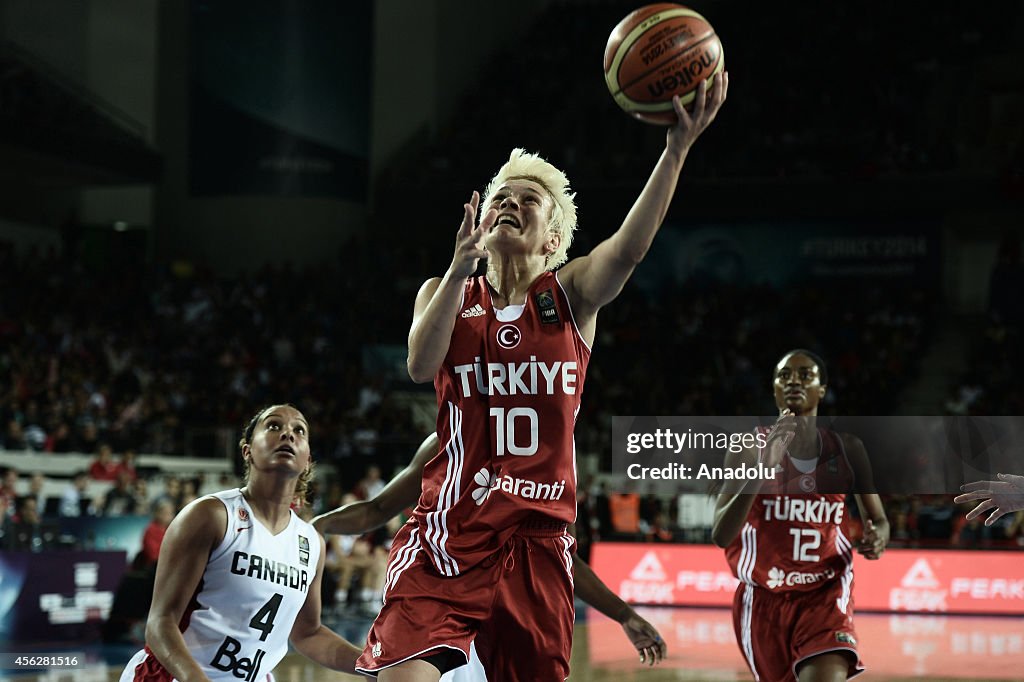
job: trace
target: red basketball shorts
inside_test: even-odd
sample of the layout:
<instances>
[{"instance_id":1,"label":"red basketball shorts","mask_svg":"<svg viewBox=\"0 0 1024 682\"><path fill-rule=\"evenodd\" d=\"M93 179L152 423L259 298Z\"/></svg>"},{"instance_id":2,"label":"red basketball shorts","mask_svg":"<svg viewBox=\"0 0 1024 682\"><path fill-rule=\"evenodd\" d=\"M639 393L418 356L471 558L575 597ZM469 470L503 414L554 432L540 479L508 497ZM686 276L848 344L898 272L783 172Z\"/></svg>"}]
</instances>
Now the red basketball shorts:
<instances>
[{"instance_id":1,"label":"red basketball shorts","mask_svg":"<svg viewBox=\"0 0 1024 682\"><path fill-rule=\"evenodd\" d=\"M758 682L795 682L799 665L813 656L830 652L847 652L850 660L848 679L865 670L857 650L857 637L852 618L853 613L852 582L844 589L841 580L833 580L817 589L804 592L774 592L768 589L740 583L734 596L733 609L734 630L743 656Z\"/></svg>"},{"instance_id":2,"label":"red basketball shorts","mask_svg":"<svg viewBox=\"0 0 1024 682\"><path fill-rule=\"evenodd\" d=\"M383 607L368 634L366 646L356 665L357 670L370 675L408 660L426 657L449 649L461 660L468 660L470 643L475 640L478 654L489 680L517 681L562 680L568 677L574 616L572 577L572 555L576 541L563 530L519 530L498 552L455 577L442 577L428 560L426 548L418 548L412 524L405 525L394 540L388 565Z\"/></svg>"}]
</instances>

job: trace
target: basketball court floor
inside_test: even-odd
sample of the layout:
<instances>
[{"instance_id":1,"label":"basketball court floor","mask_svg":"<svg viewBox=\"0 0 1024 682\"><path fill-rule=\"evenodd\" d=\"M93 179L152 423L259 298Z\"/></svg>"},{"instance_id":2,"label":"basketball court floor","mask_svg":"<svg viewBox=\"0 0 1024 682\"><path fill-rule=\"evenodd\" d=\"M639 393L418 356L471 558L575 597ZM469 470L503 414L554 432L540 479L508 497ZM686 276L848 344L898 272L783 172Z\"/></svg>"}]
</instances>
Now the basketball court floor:
<instances>
[{"instance_id":1,"label":"basketball court floor","mask_svg":"<svg viewBox=\"0 0 1024 682\"><path fill-rule=\"evenodd\" d=\"M868 671L858 679L882 682L918 680L971 680L977 682L1001 680L1024 680L1024 623L1020 618L929 615L900 615L860 613L856 620ZM575 632L571 680L582 682L631 681L652 682L678 680L733 681L753 679L743 663L733 638L730 612L722 609L643 608L640 613L657 627L669 645L669 658L656 668L643 667L617 623L581 607ZM4 642L3 650L58 653L74 651L82 654L82 663L77 669L40 672L0 670L0 679L22 682L117 682L124 663L137 648L130 645L65 645L42 643L13 646ZM290 654L274 672L278 682L326 682L365 679L327 671L296 654ZM324 616L326 624L353 641L362 641L370 623L367 619Z\"/></svg>"}]
</instances>

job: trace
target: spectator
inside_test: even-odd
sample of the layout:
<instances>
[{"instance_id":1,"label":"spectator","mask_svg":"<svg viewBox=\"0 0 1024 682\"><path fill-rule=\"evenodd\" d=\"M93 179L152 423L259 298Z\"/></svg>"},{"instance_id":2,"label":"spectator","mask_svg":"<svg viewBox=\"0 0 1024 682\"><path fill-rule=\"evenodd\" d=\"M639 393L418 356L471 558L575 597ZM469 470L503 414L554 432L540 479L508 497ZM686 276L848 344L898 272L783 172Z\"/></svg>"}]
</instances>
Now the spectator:
<instances>
[{"instance_id":1,"label":"spectator","mask_svg":"<svg viewBox=\"0 0 1024 682\"><path fill-rule=\"evenodd\" d=\"M181 510L182 506L182 486L181 479L175 476L169 476L164 479L164 492L157 496L156 501L169 500L173 505L176 512Z\"/></svg>"},{"instance_id":2,"label":"spectator","mask_svg":"<svg viewBox=\"0 0 1024 682\"><path fill-rule=\"evenodd\" d=\"M181 485L181 493L179 510L183 508L193 501L198 498L197 491L197 484L196 479L188 478L182 480Z\"/></svg>"},{"instance_id":3,"label":"spectator","mask_svg":"<svg viewBox=\"0 0 1024 682\"><path fill-rule=\"evenodd\" d=\"M656 514L644 538L649 542L671 542L674 538L673 533L668 523L664 512L659 511Z\"/></svg>"},{"instance_id":4,"label":"spectator","mask_svg":"<svg viewBox=\"0 0 1024 682\"><path fill-rule=\"evenodd\" d=\"M32 474L29 484L29 488L28 495L35 499L37 508L42 514L45 509L46 503L43 491L46 485L47 480L44 474L40 472L36 472Z\"/></svg>"},{"instance_id":5,"label":"spectator","mask_svg":"<svg viewBox=\"0 0 1024 682\"><path fill-rule=\"evenodd\" d=\"M639 518L640 502L640 497L636 492L612 493L609 498L611 514L611 527L616 533L637 534L640 530Z\"/></svg>"},{"instance_id":6,"label":"spectator","mask_svg":"<svg viewBox=\"0 0 1024 682\"><path fill-rule=\"evenodd\" d=\"M142 547L133 561L133 568L137 570L146 570L155 569L159 556L160 548L167 528L175 516L176 512L174 505L169 499L164 498L154 502L151 521L143 532Z\"/></svg>"},{"instance_id":7,"label":"spectator","mask_svg":"<svg viewBox=\"0 0 1024 682\"><path fill-rule=\"evenodd\" d=\"M135 465L136 455L135 451L129 448L124 450L120 462L117 466L116 470L118 474L123 473L127 474L129 482L134 482L138 476Z\"/></svg>"},{"instance_id":8,"label":"spectator","mask_svg":"<svg viewBox=\"0 0 1024 682\"><path fill-rule=\"evenodd\" d=\"M105 494L101 512L102 516L119 516L136 514L139 508L139 502L136 497L134 488L131 483L129 474L124 471L120 471L113 487Z\"/></svg>"},{"instance_id":9,"label":"spectator","mask_svg":"<svg viewBox=\"0 0 1024 682\"><path fill-rule=\"evenodd\" d=\"M98 452L97 457L92 463L89 469L89 475L93 480L100 481L115 481L117 478L118 468L118 464L114 461L112 448L107 443L103 443L98 446Z\"/></svg>"},{"instance_id":10,"label":"spectator","mask_svg":"<svg viewBox=\"0 0 1024 682\"><path fill-rule=\"evenodd\" d=\"M2 509L6 516L12 516L15 511L17 494L16 489L18 477L18 471L12 467L0 469L0 504L0 509Z\"/></svg>"},{"instance_id":11,"label":"spectator","mask_svg":"<svg viewBox=\"0 0 1024 682\"><path fill-rule=\"evenodd\" d=\"M379 467L375 465L370 465L367 470L365 475L358 487L359 497L364 500L371 499L377 496L385 486L385 482L381 479L381 471Z\"/></svg>"},{"instance_id":12,"label":"spectator","mask_svg":"<svg viewBox=\"0 0 1024 682\"><path fill-rule=\"evenodd\" d=\"M91 508L90 499L85 495L89 482L89 474L84 471L79 471L74 476L73 480L69 482L62 495L60 506L60 515L66 517L76 517L91 514Z\"/></svg>"},{"instance_id":13,"label":"spectator","mask_svg":"<svg viewBox=\"0 0 1024 682\"><path fill-rule=\"evenodd\" d=\"M1024 547L1024 511L1016 511L1005 529L1005 537L1014 545L1020 547Z\"/></svg>"},{"instance_id":14,"label":"spectator","mask_svg":"<svg viewBox=\"0 0 1024 682\"><path fill-rule=\"evenodd\" d=\"M71 429L66 421L60 421L53 430L48 434L44 443L44 450L48 452L62 453L75 451L76 447L72 435Z\"/></svg>"},{"instance_id":15,"label":"spectator","mask_svg":"<svg viewBox=\"0 0 1024 682\"><path fill-rule=\"evenodd\" d=\"M43 530L40 517L35 498L30 496L18 497L16 512L10 521L5 537L6 548L10 550L30 550L37 551L42 548L44 543Z\"/></svg>"},{"instance_id":16,"label":"spectator","mask_svg":"<svg viewBox=\"0 0 1024 682\"><path fill-rule=\"evenodd\" d=\"M26 450L29 448L21 423L14 419L8 421L5 435L2 442L3 449L15 451Z\"/></svg>"}]
</instances>

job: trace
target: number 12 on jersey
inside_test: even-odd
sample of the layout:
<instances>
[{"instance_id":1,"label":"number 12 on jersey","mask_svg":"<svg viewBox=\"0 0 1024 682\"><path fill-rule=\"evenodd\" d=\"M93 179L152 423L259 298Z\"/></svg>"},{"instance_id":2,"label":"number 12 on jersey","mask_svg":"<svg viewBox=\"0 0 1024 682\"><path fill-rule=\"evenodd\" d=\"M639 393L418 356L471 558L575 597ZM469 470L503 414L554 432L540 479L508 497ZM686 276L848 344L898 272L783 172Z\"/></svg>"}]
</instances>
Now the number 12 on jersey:
<instances>
[{"instance_id":1,"label":"number 12 on jersey","mask_svg":"<svg viewBox=\"0 0 1024 682\"><path fill-rule=\"evenodd\" d=\"M820 561L820 556L816 554L811 554L810 551L818 548L821 543L821 534L819 530L815 529L807 529L793 528L788 531L794 538L793 561L807 561L816 562Z\"/></svg>"},{"instance_id":2,"label":"number 12 on jersey","mask_svg":"<svg viewBox=\"0 0 1024 682\"><path fill-rule=\"evenodd\" d=\"M496 420L495 429L495 438L496 456L503 456L507 454L518 456L531 456L537 453L539 446L539 425L538 415L535 409L528 407L519 407L508 409L497 407L491 407L488 414ZM525 444L516 438L516 425L517 419L522 426L520 430L528 432L528 440Z\"/></svg>"}]
</instances>

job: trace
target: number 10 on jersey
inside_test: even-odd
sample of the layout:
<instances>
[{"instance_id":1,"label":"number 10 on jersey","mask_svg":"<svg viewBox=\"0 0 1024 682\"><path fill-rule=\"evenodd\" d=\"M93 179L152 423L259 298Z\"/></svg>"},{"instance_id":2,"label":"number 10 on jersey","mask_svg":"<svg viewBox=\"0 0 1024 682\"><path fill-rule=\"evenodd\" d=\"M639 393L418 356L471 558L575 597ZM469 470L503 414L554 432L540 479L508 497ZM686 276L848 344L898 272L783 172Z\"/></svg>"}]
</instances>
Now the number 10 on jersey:
<instances>
[{"instance_id":1,"label":"number 10 on jersey","mask_svg":"<svg viewBox=\"0 0 1024 682\"><path fill-rule=\"evenodd\" d=\"M491 407L488 414L496 420L494 432L495 438L496 456L503 456L507 454L518 456L531 456L537 453L539 446L539 432L538 415L535 409L528 407L517 407L509 409L498 407ZM517 420L520 426L520 434L528 434L528 439L516 437L516 430Z\"/></svg>"}]
</instances>

